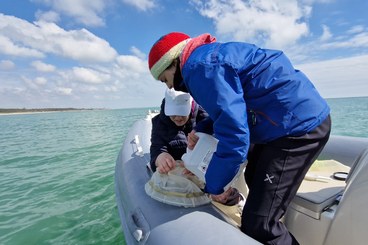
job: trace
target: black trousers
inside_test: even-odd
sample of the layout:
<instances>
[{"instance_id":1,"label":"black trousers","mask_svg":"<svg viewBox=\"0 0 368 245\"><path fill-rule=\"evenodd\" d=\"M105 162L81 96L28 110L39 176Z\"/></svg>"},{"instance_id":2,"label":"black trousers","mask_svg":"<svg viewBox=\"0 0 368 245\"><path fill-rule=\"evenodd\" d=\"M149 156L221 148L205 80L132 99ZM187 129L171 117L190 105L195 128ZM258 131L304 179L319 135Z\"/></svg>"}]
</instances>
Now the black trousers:
<instances>
[{"instance_id":1,"label":"black trousers","mask_svg":"<svg viewBox=\"0 0 368 245\"><path fill-rule=\"evenodd\" d=\"M257 144L250 147L248 155L248 163L245 172L245 177L246 183L249 189L249 193L242 214L242 222L241 229L244 233L265 244L278 244L282 245L295 244L299 244L280 220L297 191L302 181L308 170L320 153L327 142L330 134L331 124L330 115L323 123L312 131L304 135L296 137L284 137L265 144Z\"/></svg>"}]
</instances>

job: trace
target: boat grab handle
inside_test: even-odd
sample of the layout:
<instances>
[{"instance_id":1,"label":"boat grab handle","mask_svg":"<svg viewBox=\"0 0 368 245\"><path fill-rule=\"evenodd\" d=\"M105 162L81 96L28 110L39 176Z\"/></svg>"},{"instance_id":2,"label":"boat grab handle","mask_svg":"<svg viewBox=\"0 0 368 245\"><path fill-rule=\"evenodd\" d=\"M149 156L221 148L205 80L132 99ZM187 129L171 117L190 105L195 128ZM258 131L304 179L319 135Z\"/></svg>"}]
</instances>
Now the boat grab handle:
<instances>
[{"instance_id":1,"label":"boat grab handle","mask_svg":"<svg viewBox=\"0 0 368 245\"><path fill-rule=\"evenodd\" d=\"M147 240L149 233L149 226L143 214L139 208L138 208L131 213L130 217L131 219L129 223L130 223L130 231L135 239L139 242L145 240Z\"/></svg>"}]
</instances>

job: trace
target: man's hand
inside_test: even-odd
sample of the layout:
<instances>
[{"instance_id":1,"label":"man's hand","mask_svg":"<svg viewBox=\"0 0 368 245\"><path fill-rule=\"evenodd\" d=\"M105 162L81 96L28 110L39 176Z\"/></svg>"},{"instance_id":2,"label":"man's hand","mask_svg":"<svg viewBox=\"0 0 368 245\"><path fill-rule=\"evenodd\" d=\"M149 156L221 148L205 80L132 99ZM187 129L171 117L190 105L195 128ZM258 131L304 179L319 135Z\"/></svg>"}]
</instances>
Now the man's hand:
<instances>
[{"instance_id":1,"label":"man's hand","mask_svg":"<svg viewBox=\"0 0 368 245\"><path fill-rule=\"evenodd\" d=\"M162 174L167 174L168 172L176 167L176 163L174 159L169 153L164 152L157 156L155 163L157 167L157 171Z\"/></svg>"},{"instance_id":2,"label":"man's hand","mask_svg":"<svg viewBox=\"0 0 368 245\"><path fill-rule=\"evenodd\" d=\"M231 206L232 206L240 202L242 198L238 190L235 188L230 187L230 188L221 194L217 195L215 195L211 194L211 199L224 205Z\"/></svg>"},{"instance_id":3,"label":"man's hand","mask_svg":"<svg viewBox=\"0 0 368 245\"><path fill-rule=\"evenodd\" d=\"M187 147L191 150L193 150L195 146L199 139L199 138L196 134L195 136L196 131L194 130L192 130L188 135L187 140L188 138L188 143Z\"/></svg>"}]
</instances>

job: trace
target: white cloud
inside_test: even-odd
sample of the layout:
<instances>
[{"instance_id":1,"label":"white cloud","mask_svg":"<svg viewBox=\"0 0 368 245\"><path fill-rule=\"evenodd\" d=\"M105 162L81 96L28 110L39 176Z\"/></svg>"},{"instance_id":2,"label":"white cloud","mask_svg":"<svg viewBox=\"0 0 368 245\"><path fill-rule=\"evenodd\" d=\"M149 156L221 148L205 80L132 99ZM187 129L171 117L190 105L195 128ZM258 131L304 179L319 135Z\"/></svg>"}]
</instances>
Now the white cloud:
<instances>
[{"instance_id":1,"label":"white cloud","mask_svg":"<svg viewBox=\"0 0 368 245\"><path fill-rule=\"evenodd\" d=\"M57 89L56 87L56 92L61 95L71 95L73 90L71 89L73 88L62 87L58 87Z\"/></svg>"},{"instance_id":2,"label":"white cloud","mask_svg":"<svg viewBox=\"0 0 368 245\"><path fill-rule=\"evenodd\" d=\"M331 3L337 0L303 0L304 3L312 4L317 3Z\"/></svg>"},{"instance_id":3,"label":"white cloud","mask_svg":"<svg viewBox=\"0 0 368 245\"><path fill-rule=\"evenodd\" d=\"M14 62L13 62L9 60L1 60L0 63L0 70L11 70L15 68L15 66Z\"/></svg>"},{"instance_id":4,"label":"white cloud","mask_svg":"<svg viewBox=\"0 0 368 245\"><path fill-rule=\"evenodd\" d=\"M38 85L31 79L26 76L22 75L21 78L24 83L26 86L28 88L36 91L37 89L38 91Z\"/></svg>"},{"instance_id":5,"label":"white cloud","mask_svg":"<svg viewBox=\"0 0 368 245\"><path fill-rule=\"evenodd\" d=\"M130 51L136 56L141 59L145 59L146 58L146 54L144 53L136 47L134 46L132 47L131 47Z\"/></svg>"},{"instance_id":6,"label":"white cloud","mask_svg":"<svg viewBox=\"0 0 368 245\"><path fill-rule=\"evenodd\" d=\"M34 81L35 84L40 85L45 85L47 83L47 79L44 77L36 77Z\"/></svg>"},{"instance_id":7,"label":"white cloud","mask_svg":"<svg viewBox=\"0 0 368 245\"><path fill-rule=\"evenodd\" d=\"M363 33L358 33L352 36L344 37L344 39L340 38L340 41L339 39L335 39L335 41L328 42L321 45L320 48L325 49L330 49L347 48L351 48L355 47L362 48L367 48L368 46L368 32L361 32Z\"/></svg>"},{"instance_id":8,"label":"white cloud","mask_svg":"<svg viewBox=\"0 0 368 245\"><path fill-rule=\"evenodd\" d=\"M237 40L257 43L259 45L263 43L269 47L274 48L281 48L294 43L299 39L308 34L308 27L304 19L308 17L311 11L310 6L300 6L297 1L292 0L286 1L271 1L265 0L253 1L231 0L227 1L215 0L206 1L202 0L193 0L191 1L200 13L202 15L213 20L215 24L218 34Z\"/></svg>"},{"instance_id":9,"label":"white cloud","mask_svg":"<svg viewBox=\"0 0 368 245\"><path fill-rule=\"evenodd\" d=\"M99 90L100 89L95 86L87 85L89 86L82 86L79 90L79 91L84 92L98 92Z\"/></svg>"},{"instance_id":10,"label":"white cloud","mask_svg":"<svg viewBox=\"0 0 368 245\"><path fill-rule=\"evenodd\" d=\"M117 52L110 46L108 42L96 36L85 29L67 31L61 28L54 23L42 21L38 21L34 23L30 23L24 20L14 17L0 14L0 52L10 55L21 56L28 56L42 58L44 53L48 53L83 62L111 62L117 56Z\"/></svg>"},{"instance_id":11,"label":"white cloud","mask_svg":"<svg viewBox=\"0 0 368 245\"><path fill-rule=\"evenodd\" d=\"M329 26L323 25L322 24L323 32L320 38L321 41L325 41L329 40L332 36L332 35L328 27Z\"/></svg>"},{"instance_id":12,"label":"white cloud","mask_svg":"<svg viewBox=\"0 0 368 245\"><path fill-rule=\"evenodd\" d=\"M65 57L84 62L109 62L113 60L117 54L115 50L110 46L108 42L96 36L87 30L86 29L66 31L53 23L37 22L37 26L39 27L42 34L45 39L47 46L45 47L48 52L57 54ZM42 46L39 47L41 50Z\"/></svg>"},{"instance_id":13,"label":"white cloud","mask_svg":"<svg viewBox=\"0 0 368 245\"><path fill-rule=\"evenodd\" d=\"M309 77L319 90L324 97L344 97L367 96L368 86L366 72L368 68L368 55L363 55L361 56L331 60L300 65L297 68L301 70Z\"/></svg>"},{"instance_id":14,"label":"white cloud","mask_svg":"<svg viewBox=\"0 0 368 245\"><path fill-rule=\"evenodd\" d=\"M156 7L154 1L152 0L120 0L124 3L132 6L138 9L138 10L145 11L152 9Z\"/></svg>"},{"instance_id":15,"label":"white cloud","mask_svg":"<svg viewBox=\"0 0 368 245\"><path fill-rule=\"evenodd\" d=\"M43 4L51 8L55 12L59 13L72 18L77 22L83 24L87 26L104 26L105 22L103 18L103 14L106 7L108 1L102 0L32 0L35 2Z\"/></svg>"},{"instance_id":16,"label":"white cloud","mask_svg":"<svg viewBox=\"0 0 368 245\"><path fill-rule=\"evenodd\" d=\"M117 62L120 68L127 73L134 74L143 74L141 75L147 74L148 70L148 64L146 60L143 60L138 57L130 55L121 55L117 57Z\"/></svg>"},{"instance_id":17,"label":"white cloud","mask_svg":"<svg viewBox=\"0 0 368 245\"><path fill-rule=\"evenodd\" d=\"M1 30L0 31L0 53L11 56L30 57L43 58L44 54L41 52L35 49L26 47L22 47L14 43L8 38L2 35ZM1 21L1 13L0 15L0 23Z\"/></svg>"},{"instance_id":18,"label":"white cloud","mask_svg":"<svg viewBox=\"0 0 368 245\"><path fill-rule=\"evenodd\" d=\"M361 25L357 25L352 27L351 27L349 31L348 29L348 34L353 34L357 33L364 32L365 28L365 27Z\"/></svg>"},{"instance_id":19,"label":"white cloud","mask_svg":"<svg viewBox=\"0 0 368 245\"><path fill-rule=\"evenodd\" d=\"M118 92L119 90L119 88L115 86L105 86L104 90L107 92Z\"/></svg>"},{"instance_id":20,"label":"white cloud","mask_svg":"<svg viewBox=\"0 0 368 245\"><path fill-rule=\"evenodd\" d=\"M326 57L335 57L340 58L356 56L368 54L368 31L360 25L349 27L345 31L341 31L337 34L332 33L327 25L322 25L323 31L322 35L319 38L306 40L302 43L298 43L298 45L290 45L282 50L291 58L293 62L302 63L317 61L322 59L326 60Z\"/></svg>"},{"instance_id":21,"label":"white cloud","mask_svg":"<svg viewBox=\"0 0 368 245\"><path fill-rule=\"evenodd\" d=\"M98 71L92 69L81 67L74 67L72 70L73 81L74 80L79 81L81 82L95 84L99 84L104 83L110 80L111 76L110 75L106 73L102 73Z\"/></svg>"},{"instance_id":22,"label":"white cloud","mask_svg":"<svg viewBox=\"0 0 368 245\"><path fill-rule=\"evenodd\" d=\"M35 15L38 20L48 22L52 22L57 23L61 19L59 14L57 12L53 11L47 11L45 12L38 10Z\"/></svg>"},{"instance_id":23,"label":"white cloud","mask_svg":"<svg viewBox=\"0 0 368 245\"><path fill-rule=\"evenodd\" d=\"M38 61L34 61L31 63L31 67L32 66L37 70L43 72L52 72L56 70L55 66L48 64L41 62L43 61L36 60Z\"/></svg>"}]
</instances>

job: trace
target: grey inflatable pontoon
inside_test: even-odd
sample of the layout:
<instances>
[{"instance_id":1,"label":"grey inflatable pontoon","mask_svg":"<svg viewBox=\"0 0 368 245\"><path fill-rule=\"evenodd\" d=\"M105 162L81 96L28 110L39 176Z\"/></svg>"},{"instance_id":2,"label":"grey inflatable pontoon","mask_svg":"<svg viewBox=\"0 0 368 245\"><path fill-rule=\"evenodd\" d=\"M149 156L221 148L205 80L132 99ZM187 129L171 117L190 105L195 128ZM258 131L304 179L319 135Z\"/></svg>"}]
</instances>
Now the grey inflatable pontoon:
<instances>
[{"instance_id":1,"label":"grey inflatable pontoon","mask_svg":"<svg viewBox=\"0 0 368 245\"><path fill-rule=\"evenodd\" d=\"M239 231L240 218L234 209L213 203L193 208L178 207L159 202L153 199L145 193L144 185L150 180L152 173L147 167L150 156L149 152L151 131L151 119L155 114L149 113L146 118L138 120L132 127L126 137L116 162L115 173L115 188L117 205L124 235L127 244L155 244L159 245L172 244L261 244ZM363 244L367 238L366 225L368 221L368 212L366 208L368 201L368 139L342 136L332 136L318 159L312 167L283 219L284 223L301 244L332 244ZM243 179L239 178L236 186L246 197L247 189ZM335 172L345 172L349 173L346 180L339 180L333 177Z\"/></svg>"}]
</instances>

